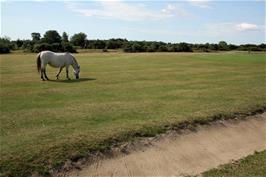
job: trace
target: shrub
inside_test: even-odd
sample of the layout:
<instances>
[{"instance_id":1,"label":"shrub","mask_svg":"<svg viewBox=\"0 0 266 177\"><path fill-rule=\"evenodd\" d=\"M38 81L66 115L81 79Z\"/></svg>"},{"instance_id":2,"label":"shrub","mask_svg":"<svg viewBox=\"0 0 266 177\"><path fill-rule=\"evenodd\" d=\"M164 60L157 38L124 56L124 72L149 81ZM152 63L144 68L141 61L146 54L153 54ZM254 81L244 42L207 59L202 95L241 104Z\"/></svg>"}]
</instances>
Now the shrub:
<instances>
[{"instance_id":1,"label":"shrub","mask_svg":"<svg viewBox=\"0 0 266 177\"><path fill-rule=\"evenodd\" d=\"M8 47L0 46L0 54L10 53L10 49Z\"/></svg>"},{"instance_id":2,"label":"shrub","mask_svg":"<svg viewBox=\"0 0 266 177\"><path fill-rule=\"evenodd\" d=\"M62 43L62 47L64 52L77 53L76 49L69 43Z\"/></svg>"},{"instance_id":3,"label":"shrub","mask_svg":"<svg viewBox=\"0 0 266 177\"><path fill-rule=\"evenodd\" d=\"M22 49L24 49L24 51L28 52L32 52L34 47L34 43L33 42L29 40L26 40L23 42Z\"/></svg>"},{"instance_id":4,"label":"shrub","mask_svg":"<svg viewBox=\"0 0 266 177\"><path fill-rule=\"evenodd\" d=\"M73 46L68 43L55 43L51 44L45 43L41 43L39 44L35 44L32 50L32 52L34 52L38 53L42 51L49 50L55 52L65 52L76 53L76 51L73 47Z\"/></svg>"},{"instance_id":5,"label":"shrub","mask_svg":"<svg viewBox=\"0 0 266 177\"><path fill-rule=\"evenodd\" d=\"M10 53L10 50L14 48L14 45L11 43L10 38L6 37L2 37L4 38L0 38L0 53Z\"/></svg>"},{"instance_id":6,"label":"shrub","mask_svg":"<svg viewBox=\"0 0 266 177\"><path fill-rule=\"evenodd\" d=\"M48 50L52 50L52 45L47 43L41 43L39 44L35 44L32 50L32 52L34 52L38 53L42 51Z\"/></svg>"}]
</instances>

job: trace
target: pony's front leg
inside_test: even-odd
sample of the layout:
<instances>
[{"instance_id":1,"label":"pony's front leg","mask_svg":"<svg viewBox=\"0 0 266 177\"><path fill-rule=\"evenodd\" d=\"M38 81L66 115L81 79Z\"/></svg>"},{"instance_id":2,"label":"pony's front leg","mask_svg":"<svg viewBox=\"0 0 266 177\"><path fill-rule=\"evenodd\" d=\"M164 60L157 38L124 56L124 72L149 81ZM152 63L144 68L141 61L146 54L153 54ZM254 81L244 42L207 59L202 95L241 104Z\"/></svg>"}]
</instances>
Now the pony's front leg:
<instances>
[{"instance_id":1,"label":"pony's front leg","mask_svg":"<svg viewBox=\"0 0 266 177\"><path fill-rule=\"evenodd\" d=\"M70 80L69 75L69 69L68 71L69 66L66 66L66 77L69 81Z\"/></svg>"},{"instance_id":2,"label":"pony's front leg","mask_svg":"<svg viewBox=\"0 0 266 177\"><path fill-rule=\"evenodd\" d=\"M63 68L64 67L60 67L58 74L57 73L56 77L58 81L58 78Z\"/></svg>"}]
</instances>

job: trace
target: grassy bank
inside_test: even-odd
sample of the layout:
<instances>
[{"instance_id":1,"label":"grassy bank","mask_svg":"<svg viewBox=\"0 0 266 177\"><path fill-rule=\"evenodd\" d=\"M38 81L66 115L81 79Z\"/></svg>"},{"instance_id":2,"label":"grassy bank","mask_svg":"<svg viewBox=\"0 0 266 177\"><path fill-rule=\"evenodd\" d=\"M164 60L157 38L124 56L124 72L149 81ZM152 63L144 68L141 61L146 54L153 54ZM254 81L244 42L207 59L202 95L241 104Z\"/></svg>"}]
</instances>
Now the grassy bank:
<instances>
[{"instance_id":1,"label":"grassy bank","mask_svg":"<svg viewBox=\"0 0 266 177\"><path fill-rule=\"evenodd\" d=\"M81 80L65 81L65 71L62 71L60 81L43 82L37 73L36 68L35 54L19 54L1 55L1 62L1 155L0 166L2 175L24 176L34 171L45 174L52 168L58 166L67 159L79 156L86 156L88 151L103 149L110 145L110 139L126 140L137 132L144 132L148 135L160 132L165 125L170 125L189 120L204 120L215 115L230 115L231 113L252 111L260 107L266 107L265 78L265 54L191 54L158 53L154 54L94 53L81 53L75 55L81 66ZM56 69L48 67L46 72L51 79L55 79Z\"/></svg>"},{"instance_id":2,"label":"grassy bank","mask_svg":"<svg viewBox=\"0 0 266 177\"><path fill-rule=\"evenodd\" d=\"M257 152L242 159L229 164L223 165L218 168L214 169L208 171L203 173L203 177L230 177L260 177L265 176L266 172L266 167L265 169L266 163L266 151L261 151L263 152Z\"/></svg>"}]
</instances>

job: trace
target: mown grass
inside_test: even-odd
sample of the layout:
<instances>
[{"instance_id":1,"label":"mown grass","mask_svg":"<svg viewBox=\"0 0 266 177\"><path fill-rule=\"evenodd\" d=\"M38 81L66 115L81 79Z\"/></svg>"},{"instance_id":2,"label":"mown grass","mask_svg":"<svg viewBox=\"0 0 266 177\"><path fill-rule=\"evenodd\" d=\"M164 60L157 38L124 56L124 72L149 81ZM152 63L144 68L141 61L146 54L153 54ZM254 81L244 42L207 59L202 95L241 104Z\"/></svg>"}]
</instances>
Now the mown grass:
<instances>
[{"instance_id":1,"label":"mown grass","mask_svg":"<svg viewBox=\"0 0 266 177\"><path fill-rule=\"evenodd\" d=\"M85 53L75 54L81 66L81 80L65 81L65 71L62 71L60 81L42 81L36 70L35 54L18 54L1 55L1 136L0 140L1 148L0 171L2 176L23 176L28 175L34 171L43 174L47 174L51 168L59 166L67 159L78 156L86 156L90 151L104 149L112 143L111 139L126 140L137 133L144 132L143 134L150 135L163 131L163 127L185 121L204 120L215 115L227 115L238 112L247 112L266 106L265 79L265 54L236 54L232 53L206 54L161 53L151 54L145 53L135 54L113 53ZM56 69L48 67L48 75L51 79L55 79Z\"/></svg>"},{"instance_id":2,"label":"mown grass","mask_svg":"<svg viewBox=\"0 0 266 177\"><path fill-rule=\"evenodd\" d=\"M266 151L261 151L263 152L256 152L252 155L250 155L240 160L227 164L220 166L219 168L213 169L203 173L202 177L262 177L266 175Z\"/></svg>"}]
</instances>

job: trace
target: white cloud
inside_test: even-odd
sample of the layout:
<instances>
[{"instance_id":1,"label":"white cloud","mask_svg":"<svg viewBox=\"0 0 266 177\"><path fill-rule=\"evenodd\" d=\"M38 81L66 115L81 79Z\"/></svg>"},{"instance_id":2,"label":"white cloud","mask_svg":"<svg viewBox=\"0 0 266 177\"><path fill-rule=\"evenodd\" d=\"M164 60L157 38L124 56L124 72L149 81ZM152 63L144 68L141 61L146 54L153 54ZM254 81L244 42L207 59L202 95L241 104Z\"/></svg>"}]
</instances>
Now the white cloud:
<instances>
[{"instance_id":1,"label":"white cloud","mask_svg":"<svg viewBox=\"0 0 266 177\"><path fill-rule=\"evenodd\" d=\"M177 16L185 16L189 14L183 9L182 9L176 5L170 4L169 4L164 8L160 10L152 10L148 9L145 5L138 3L128 3L120 1L96 1L93 3L97 3L97 8L85 8L86 3L65 2L65 7L70 10L84 16L93 17L91 16L102 18L109 18L129 21L148 20L160 20L170 18Z\"/></svg>"},{"instance_id":2,"label":"white cloud","mask_svg":"<svg viewBox=\"0 0 266 177\"><path fill-rule=\"evenodd\" d=\"M176 5L172 4L169 4L166 6L167 7L161 10L164 14L168 14L173 16L177 15L175 16L187 16L189 15L185 10L181 8Z\"/></svg>"},{"instance_id":3,"label":"white cloud","mask_svg":"<svg viewBox=\"0 0 266 177\"><path fill-rule=\"evenodd\" d=\"M205 27L207 32L210 34L217 36L226 35L237 35L243 33L250 32L263 31L263 25L257 25L249 23L242 23L230 22L226 22L228 23L223 23L207 24Z\"/></svg>"},{"instance_id":4,"label":"white cloud","mask_svg":"<svg viewBox=\"0 0 266 177\"><path fill-rule=\"evenodd\" d=\"M256 24L244 23L240 23L242 24L237 24L236 27L237 30L242 31L248 31L259 30L259 28Z\"/></svg>"},{"instance_id":5,"label":"white cloud","mask_svg":"<svg viewBox=\"0 0 266 177\"><path fill-rule=\"evenodd\" d=\"M201 8L211 8L211 3L210 5L211 0L187 0L190 4Z\"/></svg>"}]
</instances>

